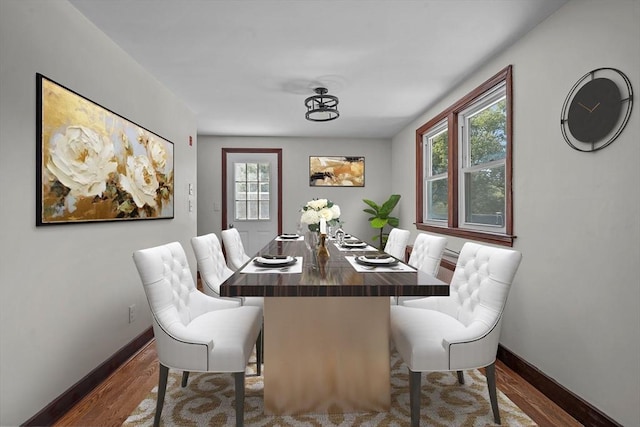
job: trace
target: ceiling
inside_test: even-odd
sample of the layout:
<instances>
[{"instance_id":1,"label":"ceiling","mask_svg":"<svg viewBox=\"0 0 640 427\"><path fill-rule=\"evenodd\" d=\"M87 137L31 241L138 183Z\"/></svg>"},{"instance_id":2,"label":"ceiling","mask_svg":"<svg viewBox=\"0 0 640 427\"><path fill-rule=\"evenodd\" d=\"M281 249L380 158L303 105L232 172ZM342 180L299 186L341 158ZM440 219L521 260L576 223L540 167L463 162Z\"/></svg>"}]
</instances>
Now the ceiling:
<instances>
[{"instance_id":1,"label":"ceiling","mask_svg":"<svg viewBox=\"0 0 640 427\"><path fill-rule=\"evenodd\" d=\"M225 0L69 0L75 7L187 105L197 117L198 135L281 136L389 138L393 136L484 63L517 40L564 4L565 0ZM305 119L304 100L319 86L327 87L330 94L339 97L340 118L329 122L310 122Z\"/></svg>"}]
</instances>

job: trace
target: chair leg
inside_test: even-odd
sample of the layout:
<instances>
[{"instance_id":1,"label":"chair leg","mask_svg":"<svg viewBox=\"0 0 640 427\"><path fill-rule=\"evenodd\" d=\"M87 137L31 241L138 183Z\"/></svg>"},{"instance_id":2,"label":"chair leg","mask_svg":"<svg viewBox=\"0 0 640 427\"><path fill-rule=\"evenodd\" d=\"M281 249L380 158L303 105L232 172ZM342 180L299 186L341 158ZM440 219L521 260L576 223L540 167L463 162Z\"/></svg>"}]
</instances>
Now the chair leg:
<instances>
[{"instance_id":1,"label":"chair leg","mask_svg":"<svg viewBox=\"0 0 640 427\"><path fill-rule=\"evenodd\" d=\"M245 383L245 372L234 372L235 382L236 408L236 427L243 427L244 423L244 405Z\"/></svg>"},{"instance_id":2,"label":"chair leg","mask_svg":"<svg viewBox=\"0 0 640 427\"><path fill-rule=\"evenodd\" d=\"M456 371L457 373L458 381L461 385L465 383L463 371Z\"/></svg>"},{"instance_id":3,"label":"chair leg","mask_svg":"<svg viewBox=\"0 0 640 427\"><path fill-rule=\"evenodd\" d=\"M265 337L264 332L264 320L262 324L261 335L261 359L264 363L264 341Z\"/></svg>"},{"instance_id":4,"label":"chair leg","mask_svg":"<svg viewBox=\"0 0 640 427\"><path fill-rule=\"evenodd\" d=\"M420 411L421 389L421 372L416 372L409 370L410 403L411 423L411 427L419 427L420 423Z\"/></svg>"},{"instance_id":5,"label":"chair leg","mask_svg":"<svg viewBox=\"0 0 640 427\"><path fill-rule=\"evenodd\" d=\"M261 331L258 337L256 344L256 368L257 376L261 376L261 370L263 354L263 331Z\"/></svg>"},{"instance_id":6,"label":"chair leg","mask_svg":"<svg viewBox=\"0 0 640 427\"><path fill-rule=\"evenodd\" d=\"M183 373L181 385L183 388L187 386L189 374L189 371L183 371Z\"/></svg>"},{"instance_id":7,"label":"chair leg","mask_svg":"<svg viewBox=\"0 0 640 427\"><path fill-rule=\"evenodd\" d=\"M497 401L496 381L495 370L495 362L485 367L487 382L491 405L494 417L495 424L501 424L499 409Z\"/></svg>"},{"instance_id":8,"label":"chair leg","mask_svg":"<svg viewBox=\"0 0 640 427\"><path fill-rule=\"evenodd\" d=\"M158 427L160 423L161 414L162 412L167 383L169 368L159 363L159 379L157 400L156 411L154 419L154 427Z\"/></svg>"}]
</instances>

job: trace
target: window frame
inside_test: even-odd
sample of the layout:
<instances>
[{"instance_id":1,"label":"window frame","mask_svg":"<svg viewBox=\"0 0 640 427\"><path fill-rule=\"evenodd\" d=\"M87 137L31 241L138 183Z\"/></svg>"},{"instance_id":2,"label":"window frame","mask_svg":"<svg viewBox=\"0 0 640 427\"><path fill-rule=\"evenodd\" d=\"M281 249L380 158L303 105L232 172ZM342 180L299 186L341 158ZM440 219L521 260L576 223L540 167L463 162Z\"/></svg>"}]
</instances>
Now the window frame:
<instances>
[{"instance_id":1,"label":"window frame","mask_svg":"<svg viewBox=\"0 0 640 427\"><path fill-rule=\"evenodd\" d=\"M448 160L448 154L447 157L447 170L443 173L433 174L433 156L429 156L430 150L423 150L423 163L427 172L424 178L425 192L426 190L427 197L425 197L425 204L423 207L423 212L427 211L427 204L429 200L428 194L429 190L429 184L438 181L449 178L448 169L449 169ZM448 132L447 122L443 120L431 128L428 132L423 135L423 144L429 144L431 148L433 145L433 140L443 133ZM427 221L432 224L441 225L448 221L448 213L446 219L433 219L427 218Z\"/></svg>"},{"instance_id":2,"label":"window frame","mask_svg":"<svg viewBox=\"0 0 640 427\"><path fill-rule=\"evenodd\" d=\"M238 222L247 221L271 221L271 213L269 208L267 208L267 217L262 217L263 210L261 207L263 202L268 202L267 205L270 206L270 191L263 193L262 188L263 184L271 185L271 169L269 163L253 162L233 162L234 171L233 204L234 221ZM249 204L255 204L257 212L257 218L249 218ZM238 180L237 171L238 165L244 165L245 172L243 180ZM255 165L256 169L256 180L249 180L249 169L250 165ZM266 165L268 169L268 181L261 181L261 168ZM238 203L244 204L244 208L245 218L238 218ZM238 190L238 184L245 185L245 192L239 192ZM250 187L253 183L256 187L256 191L250 191ZM239 198L238 195L244 193L244 198ZM250 198L254 193L257 198ZM267 194L267 198L263 198L263 194Z\"/></svg>"},{"instance_id":3,"label":"window frame","mask_svg":"<svg viewBox=\"0 0 640 427\"><path fill-rule=\"evenodd\" d=\"M506 246L513 246L514 237L513 232L512 158L513 148L513 110L512 65L509 65L477 87L452 105L434 117L416 130L416 228L420 230ZM462 175L459 140L459 115L481 100L501 85L504 85L506 100L506 138L507 139L505 165L505 232L493 232L486 229L468 228L460 223L460 216L462 204L459 194ZM428 201L426 195L425 169L427 160L424 148L424 138L432 133L442 122L446 122L448 130L448 219L446 224L425 221L425 205Z\"/></svg>"}]
</instances>

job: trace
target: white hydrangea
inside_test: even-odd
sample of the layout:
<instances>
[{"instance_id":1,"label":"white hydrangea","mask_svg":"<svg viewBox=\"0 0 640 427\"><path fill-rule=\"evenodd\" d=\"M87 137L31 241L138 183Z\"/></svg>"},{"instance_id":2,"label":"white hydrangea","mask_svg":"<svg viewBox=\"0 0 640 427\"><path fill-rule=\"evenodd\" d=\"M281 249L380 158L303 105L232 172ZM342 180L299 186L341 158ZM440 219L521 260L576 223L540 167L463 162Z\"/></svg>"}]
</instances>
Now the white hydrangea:
<instances>
[{"instance_id":1,"label":"white hydrangea","mask_svg":"<svg viewBox=\"0 0 640 427\"><path fill-rule=\"evenodd\" d=\"M332 212L332 219L337 219L340 217L341 213L340 208L337 204L333 204L333 205L330 209Z\"/></svg>"},{"instance_id":2,"label":"white hydrangea","mask_svg":"<svg viewBox=\"0 0 640 427\"><path fill-rule=\"evenodd\" d=\"M308 201L307 206L317 211L318 211L326 207L328 203L328 199L315 199L317 200Z\"/></svg>"},{"instance_id":3,"label":"white hydrangea","mask_svg":"<svg viewBox=\"0 0 640 427\"><path fill-rule=\"evenodd\" d=\"M319 222L320 220L320 216L318 211L312 210L310 209L303 212L301 218L301 222L305 224L314 224Z\"/></svg>"},{"instance_id":4,"label":"white hydrangea","mask_svg":"<svg viewBox=\"0 0 640 427\"><path fill-rule=\"evenodd\" d=\"M323 208L318 212L320 217L326 219L324 220L329 221L333 219L333 211L329 208Z\"/></svg>"},{"instance_id":5,"label":"white hydrangea","mask_svg":"<svg viewBox=\"0 0 640 427\"><path fill-rule=\"evenodd\" d=\"M325 220L328 225L332 225L340 224L339 218L341 214L339 206L326 199L315 199L306 203L302 209L302 213L300 222L308 225L309 230L316 232L319 230L319 225L321 218Z\"/></svg>"}]
</instances>

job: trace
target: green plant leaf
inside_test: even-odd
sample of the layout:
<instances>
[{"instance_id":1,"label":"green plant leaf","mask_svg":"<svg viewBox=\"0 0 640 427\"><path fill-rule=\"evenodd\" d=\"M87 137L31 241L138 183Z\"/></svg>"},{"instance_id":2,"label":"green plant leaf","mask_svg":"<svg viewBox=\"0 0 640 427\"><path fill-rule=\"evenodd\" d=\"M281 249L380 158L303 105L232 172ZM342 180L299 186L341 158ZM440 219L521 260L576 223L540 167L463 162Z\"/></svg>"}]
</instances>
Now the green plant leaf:
<instances>
[{"instance_id":1,"label":"green plant leaf","mask_svg":"<svg viewBox=\"0 0 640 427\"><path fill-rule=\"evenodd\" d=\"M390 196L388 200L384 202L381 206L368 199L363 199L363 202L367 204L370 208L363 209L363 211L371 215L368 219L371 227L379 230L378 235L371 237L375 241L379 241L379 250L382 250L389 234L384 232L385 225L389 225L395 227L399 225L399 218L389 216L399 201L401 196L396 194Z\"/></svg>"},{"instance_id":2,"label":"green plant leaf","mask_svg":"<svg viewBox=\"0 0 640 427\"><path fill-rule=\"evenodd\" d=\"M389 199L385 202L383 204L379 211L380 215L388 216L393 210L399 201L401 197L401 195L395 194L391 195Z\"/></svg>"},{"instance_id":3,"label":"green plant leaf","mask_svg":"<svg viewBox=\"0 0 640 427\"><path fill-rule=\"evenodd\" d=\"M370 200L366 199L363 199L363 203L364 202L372 208L376 213L379 209L379 206L374 202Z\"/></svg>"},{"instance_id":4,"label":"green plant leaf","mask_svg":"<svg viewBox=\"0 0 640 427\"><path fill-rule=\"evenodd\" d=\"M370 223L371 227L376 228L383 228L387 223L388 222L386 218L374 218L374 219L370 221Z\"/></svg>"}]
</instances>

